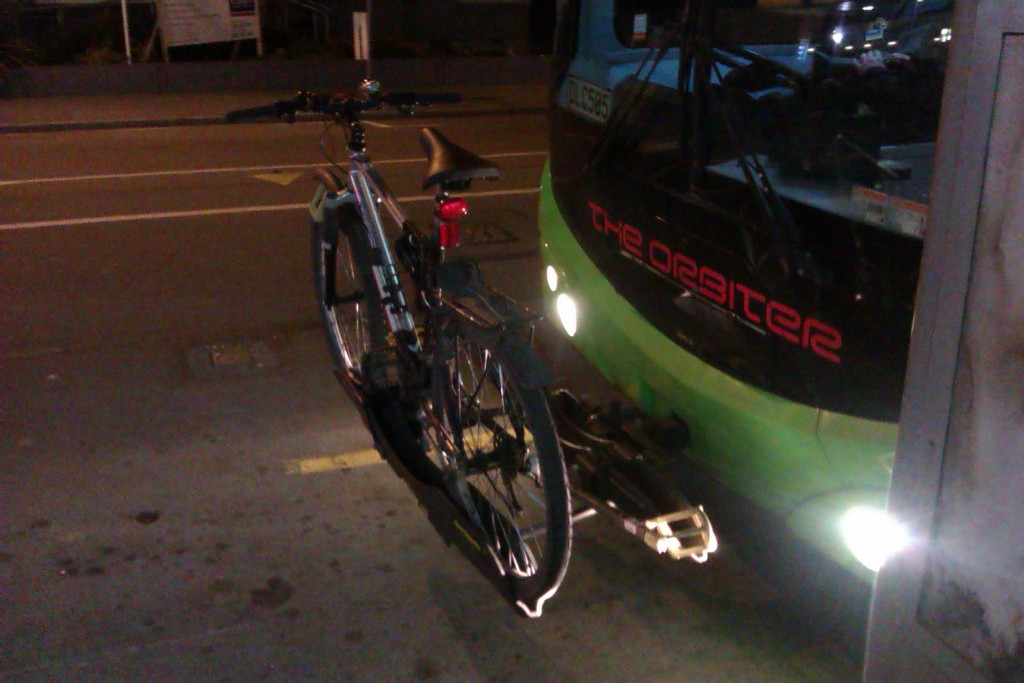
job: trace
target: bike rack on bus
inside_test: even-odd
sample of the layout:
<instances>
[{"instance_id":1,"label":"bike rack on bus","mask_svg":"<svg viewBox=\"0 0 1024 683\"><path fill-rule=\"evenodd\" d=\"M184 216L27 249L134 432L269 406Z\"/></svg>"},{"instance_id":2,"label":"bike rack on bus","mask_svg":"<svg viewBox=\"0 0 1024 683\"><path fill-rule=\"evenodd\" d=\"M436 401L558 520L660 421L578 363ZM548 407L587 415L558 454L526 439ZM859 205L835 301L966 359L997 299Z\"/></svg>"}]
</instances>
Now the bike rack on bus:
<instances>
[{"instance_id":1,"label":"bike rack on bus","mask_svg":"<svg viewBox=\"0 0 1024 683\"><path fill-rule=\"evenodd\" d=\"M600 513L610 517L652 549L673 558L704 562L717 547L717 539L703 507L690 505L676 490L660 480L645 460L660 447L635 428L643 426L591 408L564 389L548 396L567 463L573 495L585 505L573 514L574 523ZM515 593L515 587L491 553L488 541L471 519L447 494L439 471L423 471L425 457L403 458L403 449L421 447L412 436L408 422L371 397L365 397L361 403L363 416L385 461L407 485L445 543L458 549L520 615L539 617L541 605L525 605Z\"/></svg>"},{"instance_id":2,"label":"bike rack on bus","mask_svg":"<svg viewBox=\"0 0 1024 683\"><path fill-rule=\"evenodd\" d=\"M611 518L659 554L667 554L674 559L690 559L703 563L717 548L717 539L703 507L690 504L655 468L654 464L672 457L650 434L655 431L666 432L666 426L652 424L640 415L624 416L615 403L608 412L594 408L563 388L549 394L549 401L568 469L570 482L574 495L591 507L574 515L574 521L599 512ZM678 422L667 427L669 440L684 445L689 435L684 423Z\"/></svg>"}]
</instances>

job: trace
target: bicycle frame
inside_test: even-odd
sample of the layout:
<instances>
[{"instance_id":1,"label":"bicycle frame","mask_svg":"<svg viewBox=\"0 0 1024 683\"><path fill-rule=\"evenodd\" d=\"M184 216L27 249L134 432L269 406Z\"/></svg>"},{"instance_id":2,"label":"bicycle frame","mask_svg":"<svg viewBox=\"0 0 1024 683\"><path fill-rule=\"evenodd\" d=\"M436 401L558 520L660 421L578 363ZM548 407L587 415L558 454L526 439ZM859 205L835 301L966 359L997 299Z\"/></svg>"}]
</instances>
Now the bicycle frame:
<instances>
[{"instance_id":1,"label":"bicycle frame","mask_svg":"<svg viewBox=\"0 0 1024 683\"><path fill-rule=\"evenodd\" d=\"M378 205L383 205L395 222L418 237L412 223L383 179L366 156L360 152L353 152L350 159L351 166L348 172L349 187L336 193L320 186L311 204L311 214L315 220L325 220L343 204L354 204L367 228L370 244L378 262L373 267L390 330L403 340L411 350L418 351L420 347L415 326L405 301L391 249L388 245L384 224Z\"/></svg>"}]
</instances>

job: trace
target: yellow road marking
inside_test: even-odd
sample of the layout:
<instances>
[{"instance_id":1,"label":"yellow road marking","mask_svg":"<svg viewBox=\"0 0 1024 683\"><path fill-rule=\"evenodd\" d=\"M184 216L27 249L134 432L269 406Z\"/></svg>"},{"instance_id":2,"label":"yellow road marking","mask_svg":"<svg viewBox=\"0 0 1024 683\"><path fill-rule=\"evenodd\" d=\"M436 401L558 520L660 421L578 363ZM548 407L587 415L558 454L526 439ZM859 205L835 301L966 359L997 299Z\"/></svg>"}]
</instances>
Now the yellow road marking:
<instances>
[{"instance_id":1,"label":"yellow road marking","mask_svg":"<svg viewBox=\"0 0 1024 683\"><path fill-rule=\"evenodd\" d=\"M285 465L285 474L315 474L339 470L345 470L381 464L384 462L377 450L373 449L365 449L332 456L286 460ZM475 434L466 434L465 445L472 450L484 448L490 443L490 438L485 438ZM532 446L533 442L532 435L527 431L526 438L527 447Z\"/></svg>"},{"instance_id":2,"label":"yellow road marking","mask_svg":"<svg viewBox=\"0 0 1024 683\"><path fill-rule=\"evenodd\" d=\"M301 172L293 172L271 171L270 173L254 174L251 177L283 186L287 186L305 174Z\"/></svg>"},{"instance_id":3,"label":"yellow road marking","mask_svg":"<svg viewBox=\"0 0 1024 683\"><path fill-rule=\"evenodd\" d=\"M472 536L462 525L457 519L453 520L453 524L463 536L477 552L482 552L482 548L480 546Z\"/></svg>"},{"instance_id":4,"label":"yellow road marking","mask_svg":"<svg viewBox=\"0 0 1024 683\"><path fill-rule=\"evenodd\" d=\"M314 474L337 470L343 470L374 465L384 463L376 449L364 449L337 455L312 458L287 460L285 464L285 474Z\"/></svg>"}]
</instances>

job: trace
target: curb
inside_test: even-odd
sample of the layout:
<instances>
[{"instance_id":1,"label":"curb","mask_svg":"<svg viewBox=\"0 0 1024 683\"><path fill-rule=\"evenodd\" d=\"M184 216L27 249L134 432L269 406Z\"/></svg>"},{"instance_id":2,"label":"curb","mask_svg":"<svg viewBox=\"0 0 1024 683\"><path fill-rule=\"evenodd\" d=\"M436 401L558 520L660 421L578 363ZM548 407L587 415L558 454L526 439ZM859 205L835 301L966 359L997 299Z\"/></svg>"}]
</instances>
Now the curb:
<instances>
[{"instance_id":1,"label":"curb","mask_svg":"<svg viewBox=\"0 0 1024 683\"><path fill-rule=\"evenodd\" d=\"M201 117L183 117L163 119L138 119L103 121L79 121L13 124L0 124L0 134L13 134L122 129L178 127L209 125L250 125L256 123L265 123L270 121L249 121L227 124L223 116L205 116ZM488 109L445 111L421 111L411 116L401 114L397 112L381 112L371 113L363 118L370 120L383 119L430 118L456 118L507 115L534 115L547 113L547 107L501 107ZM322 118L311 115L300 115L295 118L295 122L321 122Z\"/></svg>"}]
</instances>

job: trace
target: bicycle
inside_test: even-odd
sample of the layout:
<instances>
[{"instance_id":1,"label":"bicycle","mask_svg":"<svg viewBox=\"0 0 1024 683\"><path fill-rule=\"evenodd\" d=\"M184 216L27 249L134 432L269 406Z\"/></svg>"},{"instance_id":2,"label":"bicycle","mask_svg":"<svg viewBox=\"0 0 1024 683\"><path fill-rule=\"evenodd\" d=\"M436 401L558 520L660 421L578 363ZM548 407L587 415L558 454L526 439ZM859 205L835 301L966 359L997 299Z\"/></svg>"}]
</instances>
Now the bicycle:
<instances>
[{"instance_id":1,"label":"bicycle","mask_svg":"<svg viewBox=\"0 0 1024 683\"><path fill-rule=\"evenodd\" d=\"M474 262L449 257L461 240L460 220L468 211L467 199L453 195L467 191L473 180L495 179L501 174L496 165L457 145L432 128L422 128L419 137L429 163L423 189L435 188L435 210L430 232L423 232L410 220L368 156L361 113L390 106L410 115L416 106L457 101L457 94L383 93L378 81L364 81L354 93L332 96L303 92L291 99L228 114L228 121L266 117L294 121L298 111L319 114L326 124L320 145L331 167L315 170L319 185L311 204L313 270L319 311L337 378L360 410L389 463L404 476L446 541L457 543L523 613L536 618L565 575L571 546L571 512L565 464L543 388L550 376L530 346L535 318L526 308L484 283ZM343 127L347 141L349 168L343 170L326 151L324 140L334 124ZM407 298L397 264L410 275L411 297ZM392 246L389 242L385 221L400 233Z\"/></svg>"}]
</instances>

